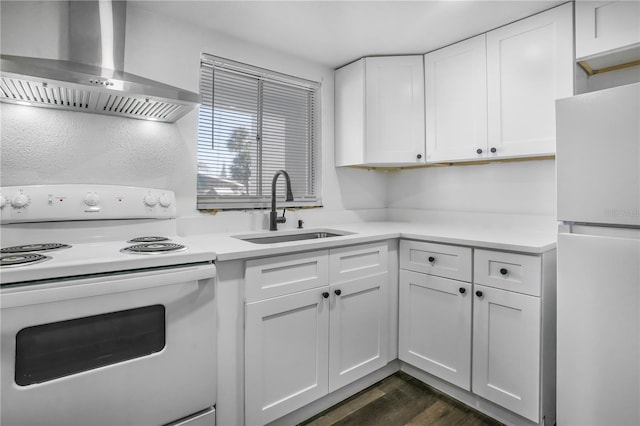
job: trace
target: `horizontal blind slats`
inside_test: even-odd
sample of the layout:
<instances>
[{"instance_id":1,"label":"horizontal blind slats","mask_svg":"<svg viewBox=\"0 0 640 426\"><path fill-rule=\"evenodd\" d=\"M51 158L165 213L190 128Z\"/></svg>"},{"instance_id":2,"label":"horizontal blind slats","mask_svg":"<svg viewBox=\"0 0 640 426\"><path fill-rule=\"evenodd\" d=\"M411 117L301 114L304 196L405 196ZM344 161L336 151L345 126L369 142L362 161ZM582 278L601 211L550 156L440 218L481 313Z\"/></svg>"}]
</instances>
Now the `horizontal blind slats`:
<instances>
[{"instance_id":1,"label":"horizontal blind slats","mask_svg":"<svg viewBox=\"0 0 640 426\"><path fill-rule=\"evenodd\" d=\"M318 116L316 105L318 85L313 83L242 65L223 61L208 61L203 59L200 88L203 96L203 103L200 109L198 135L198 208L211 207L216 205L265 207L260 204L270 200L271 180L276 171L284 168L289 173L296 202L307 203L318 199L315 189L315 163L317 147L316 121ZM279 183L276 191L279 196L284 197L284 185Z\"/></svg>"}]
</instances>

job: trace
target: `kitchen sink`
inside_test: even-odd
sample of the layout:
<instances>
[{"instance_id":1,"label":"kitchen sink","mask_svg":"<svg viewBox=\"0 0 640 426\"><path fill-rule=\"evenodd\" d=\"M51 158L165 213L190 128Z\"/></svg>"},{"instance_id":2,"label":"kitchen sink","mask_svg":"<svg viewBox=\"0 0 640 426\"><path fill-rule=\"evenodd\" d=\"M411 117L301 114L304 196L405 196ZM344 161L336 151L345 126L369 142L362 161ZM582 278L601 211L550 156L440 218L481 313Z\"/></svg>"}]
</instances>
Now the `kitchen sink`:
<instances>
[{"instance_id":1,"label":"kitchen sink","mask_svg":"<svg viewBox=\"0 0 640 426\"><path fill-rule=\"evenodd\" d=\"M234 238L257 244L268 244L297 241L321 239L342 236L352 234L349 232L334 230L309 230L305 231L292 233L283 233L258 234L234 236Z\"/></svg>"}]
</instances>

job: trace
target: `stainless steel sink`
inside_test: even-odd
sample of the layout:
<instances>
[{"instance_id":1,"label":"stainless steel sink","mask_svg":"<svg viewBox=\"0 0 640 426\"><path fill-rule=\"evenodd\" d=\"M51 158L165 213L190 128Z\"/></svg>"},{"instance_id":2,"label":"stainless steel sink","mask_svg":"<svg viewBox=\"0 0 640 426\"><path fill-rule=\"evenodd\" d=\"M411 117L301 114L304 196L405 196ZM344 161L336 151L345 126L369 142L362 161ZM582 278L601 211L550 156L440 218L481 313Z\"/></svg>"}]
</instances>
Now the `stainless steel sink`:
<instances>
[{"instance_id":1,"label":"stainless steel sink","mask_svg":"<svg viewBox=\"0 0 640 426\"><path fill-rule=\"evenodd\" d=\"M311 230L304 232L289 233L283 234L273 234L245 235L235 236L233 237L241 240L257 244L269 244L287 242L328 238L347 235L351 233L342 231L332 230Z\"/></svg>"}]
</instances>

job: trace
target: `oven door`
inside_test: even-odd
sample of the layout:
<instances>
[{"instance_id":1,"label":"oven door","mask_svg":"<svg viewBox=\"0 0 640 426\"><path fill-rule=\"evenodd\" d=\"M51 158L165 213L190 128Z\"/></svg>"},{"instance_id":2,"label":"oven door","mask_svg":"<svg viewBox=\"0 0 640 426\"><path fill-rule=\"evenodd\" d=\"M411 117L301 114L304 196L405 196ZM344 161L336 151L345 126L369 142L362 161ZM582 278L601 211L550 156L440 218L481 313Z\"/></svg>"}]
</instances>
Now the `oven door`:
<instances>
[{"instance_id":1,"label":"oven door","mask_svg":"<svg viewBox=\"0 0 640 426\"><path fill-rule=\"evenodd\" d=\"M1 423L9 425L162 425L214 406L215 401L215 318L214 287L215 267L212 263L144 271L4 288L1 295Z\"/></svg>"}]
</instances>

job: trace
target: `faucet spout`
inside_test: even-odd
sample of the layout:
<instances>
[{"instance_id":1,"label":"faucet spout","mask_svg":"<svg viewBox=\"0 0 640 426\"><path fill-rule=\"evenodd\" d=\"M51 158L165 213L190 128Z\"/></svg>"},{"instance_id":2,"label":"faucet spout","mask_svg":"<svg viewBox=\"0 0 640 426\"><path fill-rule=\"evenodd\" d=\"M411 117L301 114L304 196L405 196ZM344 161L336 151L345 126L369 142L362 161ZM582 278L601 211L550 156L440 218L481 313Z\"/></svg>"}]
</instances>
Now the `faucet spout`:
<instances>
[{"instance_id":1,"label":"faucet spout","mask_svg":"<svg viewBox=\"0 0 640 426\"><path fill-rule=\"evenodd\" d=\"M276 207L276 184L279 176L283 175L285 179L286 189L286 201L289 202L294 200L293 195L291 188L291 183L290 178L288 174L285 170L278 170L274 175L272 182L271 189L271 203L270 222L270 226L269 230L273 231L277 230L277 223L285 223L286 219L284 216L280 217L277 216Z\"/></svg>"}]
</instances>

